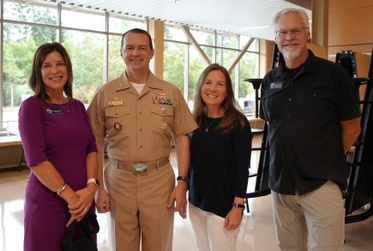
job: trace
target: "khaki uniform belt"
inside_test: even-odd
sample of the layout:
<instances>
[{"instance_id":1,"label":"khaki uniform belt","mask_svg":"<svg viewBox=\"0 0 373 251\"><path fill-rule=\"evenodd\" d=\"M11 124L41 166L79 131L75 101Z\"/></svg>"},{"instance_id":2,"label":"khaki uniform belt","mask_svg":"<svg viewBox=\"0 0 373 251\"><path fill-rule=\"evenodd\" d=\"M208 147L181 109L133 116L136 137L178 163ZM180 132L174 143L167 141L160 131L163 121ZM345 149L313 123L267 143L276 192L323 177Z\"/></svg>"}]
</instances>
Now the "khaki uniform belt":
<instances>
[{"instance_id":1,"label":"khaki uniform belt","mask_svg":"<svg viewBox=\"0 0 373 251\"><path fill-rule=\"evenodd\" d=\"M148 166L147 171L149 171L157 169L164 166L170 162L169 157L165 157L157 161L151 162L128 163L119 161L109 158L109 163L116 168L128 171L134 171L134 165L139 164L143 164Z\"/></svg>"}]
</instances>

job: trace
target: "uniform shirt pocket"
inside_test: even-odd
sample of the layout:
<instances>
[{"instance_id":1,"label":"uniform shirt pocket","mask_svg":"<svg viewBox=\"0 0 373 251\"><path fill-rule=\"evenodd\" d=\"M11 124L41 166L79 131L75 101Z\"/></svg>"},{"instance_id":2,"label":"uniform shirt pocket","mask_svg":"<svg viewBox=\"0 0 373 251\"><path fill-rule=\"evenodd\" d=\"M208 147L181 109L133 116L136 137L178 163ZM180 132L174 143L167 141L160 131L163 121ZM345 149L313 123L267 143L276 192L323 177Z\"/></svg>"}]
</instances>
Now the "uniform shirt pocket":
<instances>
[{"instance_id":1,"label":"uniform shirt pocket","mask_svg":"<svg viewBox=\"0 0 373 251\"><path fill-rule=\"evenodd\" d=\"M130 116L130 108L121 106L119 107L109 107L105 110L106 124L107 131L108 137L118 134L120 132L128 132L130 127L131 120L129 114Z\"/></svg>"},{"instance_id":2,"label":"uniform shirt pocket","mask_svg":"<svg viewBox=\"0 0 373 251\"><path fill-rule=\"evenodd\" d=\"M153 128L153 132L160 134L166 133L171 133L173 125L174 111L174 107L169 105L165 105L155 104L151 106L152 120Z\"/></svg>"}]
</instances>

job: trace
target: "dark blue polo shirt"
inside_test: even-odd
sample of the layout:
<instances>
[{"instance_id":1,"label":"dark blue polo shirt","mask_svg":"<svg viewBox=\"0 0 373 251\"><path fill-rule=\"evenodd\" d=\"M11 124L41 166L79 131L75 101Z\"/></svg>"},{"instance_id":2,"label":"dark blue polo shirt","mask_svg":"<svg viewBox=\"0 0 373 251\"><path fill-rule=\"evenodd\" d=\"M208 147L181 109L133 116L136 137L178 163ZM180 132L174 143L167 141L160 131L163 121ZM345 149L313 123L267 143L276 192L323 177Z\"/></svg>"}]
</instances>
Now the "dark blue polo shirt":
<instances>
[{"instance_id":1,"label":"dark blue polo shirt","mask_svg":"<svg viewBox=\"0 0 373 251\"><path fill-rule=\"evenodd\" d=\"M339 185L341 189L345 189L347 180L347 174L342 140L339 121L349 120L360 117L358 97L351 78L345 69L336 63L316 57L309 49L309 57L292 79L288 74L284 64L272 70L264 77L261 89L261 102L260 117L269 122L268 133L270 148L270 162L269 185L273 191L283 194L295 194L296 190L300 195L314 190L324 184L328 179Z\"/></svg>"}]
</instances>

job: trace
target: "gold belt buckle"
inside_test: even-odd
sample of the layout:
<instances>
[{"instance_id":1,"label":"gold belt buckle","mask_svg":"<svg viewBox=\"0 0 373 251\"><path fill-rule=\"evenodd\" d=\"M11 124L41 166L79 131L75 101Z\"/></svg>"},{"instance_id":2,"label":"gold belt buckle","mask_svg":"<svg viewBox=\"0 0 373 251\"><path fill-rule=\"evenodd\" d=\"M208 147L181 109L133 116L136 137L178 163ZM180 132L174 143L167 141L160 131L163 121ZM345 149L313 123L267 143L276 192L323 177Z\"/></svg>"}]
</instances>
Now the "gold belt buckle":
<instances>
[{"instance_id":1,"label":"gold belt buckle","mask_svg":"<svg viewBox=\"0 0 373 251\"><path fill-rule=\"evenodd\" d=\"M143 173L148 171L148 165L145 163L137 163L133 165L133 171L136 173Z\"/></svg>"}]
</instances>

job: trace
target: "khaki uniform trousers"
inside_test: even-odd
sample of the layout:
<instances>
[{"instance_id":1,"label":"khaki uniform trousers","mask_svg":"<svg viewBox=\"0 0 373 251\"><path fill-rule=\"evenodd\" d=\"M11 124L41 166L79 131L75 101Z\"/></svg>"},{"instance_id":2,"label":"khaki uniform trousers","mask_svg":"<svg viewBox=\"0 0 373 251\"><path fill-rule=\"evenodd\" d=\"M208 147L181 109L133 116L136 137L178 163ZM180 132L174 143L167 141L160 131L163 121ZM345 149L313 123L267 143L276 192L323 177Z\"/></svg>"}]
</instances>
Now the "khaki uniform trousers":
<instances>
[{"instance_id":1,"label":"khaki uniform trousers","mask_svg":"<svg viewBox=\"0 0 373 251\"><path fill-rule=\"evenodd\" d=\"M173 228L174 216L171 209L167 208L168 201L172 190L175 186L175 175L170 163L151 171L137 174L133 172L120 169L108 163L105 173L105 183L108 190L110 203L109 232L109 240L113 246L113 251L133 251L140 250L140 244L143 251L172 251Z\"/></svg>"},{"instance_id":2,"label":"khaki uniform trousers","mask_svg":"<svg viewBox=\"0 0 373 251\"><path fill-rule=\"evenodd\" d=\"M272 191L273 212L275 224L277 239L278 244L281 250L292 251L307 251L308 243L311 251L339 251L343 248L345 233L344 223L345 219L345 213L341 190L334 182L327 181L323 186L309 193L302 195L284 195L276 193Z\"/></svg>"}]
</instances>

